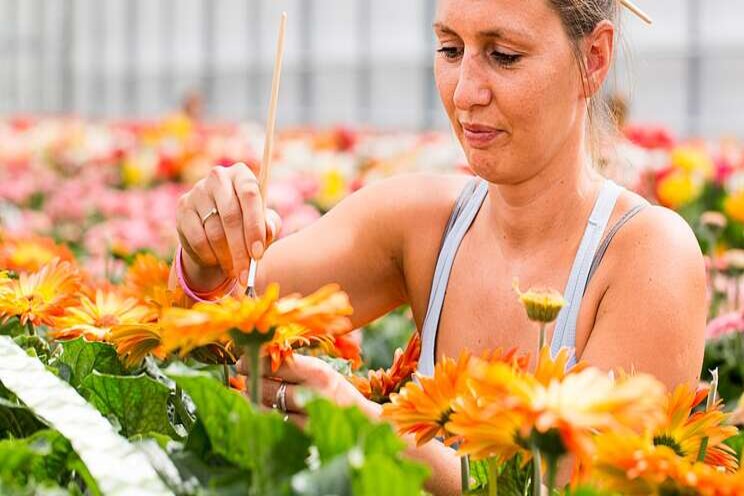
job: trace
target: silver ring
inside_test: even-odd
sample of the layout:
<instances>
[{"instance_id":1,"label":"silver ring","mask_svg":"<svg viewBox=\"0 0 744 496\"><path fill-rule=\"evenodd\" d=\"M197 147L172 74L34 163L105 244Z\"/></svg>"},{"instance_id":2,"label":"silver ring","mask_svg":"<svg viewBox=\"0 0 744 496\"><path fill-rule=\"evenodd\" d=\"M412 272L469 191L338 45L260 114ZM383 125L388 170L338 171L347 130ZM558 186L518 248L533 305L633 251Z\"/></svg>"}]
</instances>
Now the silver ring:
<instances>
[{"instance_id":1,"label":"silver ring","mask_svg":"<svg viewBox=\"0 0 744 496\"><path fill-rule=\"evenodd\" d=\"M287 411L286 395L287 389L287 382L282 381L279 386L277 390L274 403L278 408L281 412L286 413Z\"/></svg>"},{"instance_id":2,"label":"silver ring","mask_svg":"<svg viewBox=\"0 0 744 496\"><path fill-rule=\"evenodd\" d=\"M216 207L213 207L201 220L202 226L204 226L207 220L214 215L218 215L218 211Z\"/></svg>"}]
</instances>

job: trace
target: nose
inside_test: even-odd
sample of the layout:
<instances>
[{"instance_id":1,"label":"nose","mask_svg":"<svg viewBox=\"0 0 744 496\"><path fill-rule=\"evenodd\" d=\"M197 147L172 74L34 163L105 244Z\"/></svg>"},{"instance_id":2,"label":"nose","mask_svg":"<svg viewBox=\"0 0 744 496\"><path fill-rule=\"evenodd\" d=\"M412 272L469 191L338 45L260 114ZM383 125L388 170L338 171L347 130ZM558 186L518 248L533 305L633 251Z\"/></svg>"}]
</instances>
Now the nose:
<instances>
[{"instance_id":1,"label":"nose","mask_svg":"<svg viewBox=\"0 0 744 496\"><path fill-rule=\"evenodd\" d=\"M468 111L475 106L486 106L491 103L492 93L488 85L487 75L485 73L485 65L478 54L472 54L464 53L460 65L459 78L455 90L453 99L454 103L458 110Z\"/></svg>"}]
</instances>

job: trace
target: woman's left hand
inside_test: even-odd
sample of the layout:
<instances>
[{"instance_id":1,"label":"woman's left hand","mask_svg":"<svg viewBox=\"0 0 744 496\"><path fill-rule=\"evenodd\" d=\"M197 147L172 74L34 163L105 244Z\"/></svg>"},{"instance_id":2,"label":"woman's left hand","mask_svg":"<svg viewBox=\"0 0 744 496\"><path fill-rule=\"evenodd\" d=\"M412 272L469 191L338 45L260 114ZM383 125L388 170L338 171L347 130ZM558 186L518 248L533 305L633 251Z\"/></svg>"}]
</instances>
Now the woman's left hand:
<instances>
[{"instance_id":1,"label":"woman's left hand","mask_svg":"<svg viewBox=\"0 0 744 496\"><path fill-rule=\"evenodd\" d=\"M378 418L381 408L375 403L368 400L345 378L328 364L318 358L296 354L291 359L282 364L276 372L272 372L269 359L263 359L262 396L262 404L267 407L280 409L280 403L278 395L282 382L286 383L284 394L286 409L285 413L291 420L300 425L304 425L306 418L306 413L298 397L298 388L305 388L312 391L342 407L357 406L367 415L373 418ZM237 362L236 366L238 373L249 376L250 369L247 357L243 357Z\"/></svg>"}]
</instances>

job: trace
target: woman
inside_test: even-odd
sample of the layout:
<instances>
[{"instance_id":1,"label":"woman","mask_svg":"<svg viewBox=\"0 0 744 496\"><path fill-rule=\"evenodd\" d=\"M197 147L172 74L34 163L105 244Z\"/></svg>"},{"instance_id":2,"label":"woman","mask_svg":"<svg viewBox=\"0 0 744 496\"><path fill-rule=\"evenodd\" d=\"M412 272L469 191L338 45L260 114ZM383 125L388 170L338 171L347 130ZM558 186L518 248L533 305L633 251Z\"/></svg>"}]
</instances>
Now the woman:
<instances>
[{"instance_id":1,"label":"woman","mask_svg":"<svg viewBox=\"0 0 744 496\"><path fill-rule=\"evenodd\" d=\"M247 167L216 168L180 200L178 219L186 284L199 291L228 287L230 277L238 277L244 286L250 256L259 259L258 289L277 280L284 292L309 293L325 283L338 282L349 295L355 311L353 323L360 326L405 302L410 304L424 343L420 368L431 373L435 357L456 356L464 348L476 351L498 347L535 350L537 335L514 294L511 283L516 276L524 286L565 288L568 305L548 337L555 347L574 346L578 358L605 369L621 368L653 373L668 386L695 381L702 362L705 315L705 280L703 260L695 238L685 222L670 210L646 205L643 199L602 179L586 154L597 115L589 110L610 69L614 53L616 0L439 0L434 27L439 44L435 67L436 83L447 114L477 179L424 175L397 177L363 188L309 228L275 243L264 254L264 247L279 225L272 211L264 218L255 177ZM301 422L301 409L293 402L297 384L312 388L342 404L355 404L371 416L379 416L379 407L365 400L343 378L315 359L301 357L275 374L289 384L286 393L288 411ZM460 466L450 450L434 442L409 452L434 468L430 488L441 495L458 492ZM267 378L264 385L266 404L272 404L280 382Z\"/></svg>"}]
</instances>

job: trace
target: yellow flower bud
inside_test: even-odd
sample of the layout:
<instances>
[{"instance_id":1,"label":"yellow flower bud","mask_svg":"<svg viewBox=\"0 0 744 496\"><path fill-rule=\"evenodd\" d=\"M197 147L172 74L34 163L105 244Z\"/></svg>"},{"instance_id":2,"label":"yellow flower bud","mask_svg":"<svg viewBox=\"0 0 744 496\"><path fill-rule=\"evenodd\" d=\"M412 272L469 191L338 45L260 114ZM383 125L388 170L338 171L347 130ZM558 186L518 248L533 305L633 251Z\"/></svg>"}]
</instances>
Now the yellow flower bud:
<instances>
[{"instance_id":1,"label":"yellow flower bud","mask_svg":"<svg viewBox=\"0 0 744 496\"><path fill-rule=\"evenodd\" d=\"M536 322L545 323L553 322L557 318L560 311L566 303L562 295L557 291L550 289L537 289L531 288L525 292L520 291L517 280L515 280L513 285L516 292L527 313L529 319Z\"/></svg>"}]
</instances>

